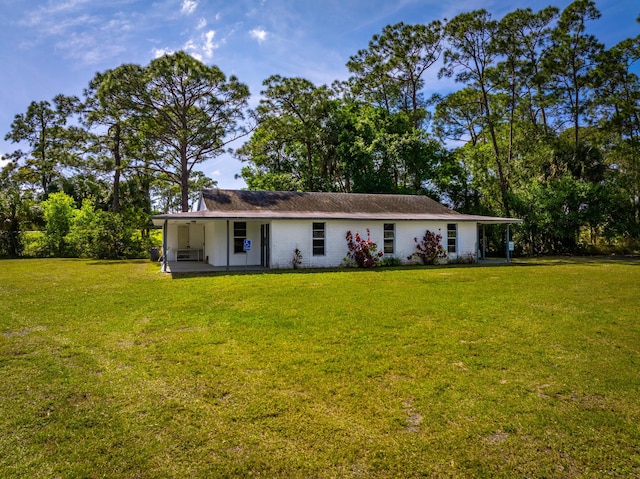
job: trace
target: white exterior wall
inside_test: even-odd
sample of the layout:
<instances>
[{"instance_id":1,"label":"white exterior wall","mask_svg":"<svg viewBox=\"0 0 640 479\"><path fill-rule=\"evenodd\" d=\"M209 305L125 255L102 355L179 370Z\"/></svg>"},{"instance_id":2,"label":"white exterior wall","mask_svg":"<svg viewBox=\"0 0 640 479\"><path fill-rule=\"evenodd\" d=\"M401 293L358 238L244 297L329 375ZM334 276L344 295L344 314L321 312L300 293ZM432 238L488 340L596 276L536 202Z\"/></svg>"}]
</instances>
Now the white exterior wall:
<instances>
[{"instance_id":1,"label":"white exterior wall","mask_svg":"<svg viewBox=\"0 0 640 479\"><path fill-rule=\"evenodd\" d=\"M263 222L251 221L246 221L247 229L247 239L252 240L252 249L247 253L234 253L234 243L233 239L234 221L229 219L228 230L229 237L227 242L227 220L210 221L210 225L207 229L207 241L205 249L205 256L209 256L209 263L214 266L227 266L227 244L229 248L229 266L239 266L250 265L255 266L260 264L260 226Z\"/></svg>"},{"instance_id":2,"label":"white exterior wall","mask_svg":"<svg viewBox=\"0 0 640 479\"><path fill-rule=\"evenodd\" d=\"M296 248L300 250L302 255L302 262L301 267L311 267L315 265L311 263L312 257L312 221L304 220L275 220L271 222L271 236L270 240L271 258L271 267L275 269L288 269L293 267L293 255Z\"/></svg>"},{"instance_id":3,"label":"white exterior wall","mask_svg":"<svg viewBox=\"0 0 640 479\"><path fill-rule=\"evenodd\" d=\"M463 223L458 223L458 252L457 257L462 258L470 258L473 262L477 261L478 244L477 223L473 222L465 222Z\"/></svg>"},{"instance_id":4,"label":"white exterior wall","mask_svg":"<svg viewBox=\"0 0 640 479\"><path fill-rule=\"evenodd\" d=\"M215 258L216 251L215 248L216 245L215 238L216 233L219 229L219 222L215 222L206 222L205 229L205 237L204 256L205 260L210 264L215 265L216 256Z\"/></svg>"},{"instance_id":5,"label":"white exterior wall","mask_svg":"<svg viewBox=\"0 0 640 479\"><path fill-rule=\"evenodd\" d=\"M251 240L252 244L251 249L248 253L243 253L233 254L233 226L230 221L230 265L235 265L239 266L247 264L248 265L260 265L260 228L261 222L257 222L247 221L247 239Z\"/></svg>"},{"instance_id":6,"label":"white exterior wall","mask_svg":"<svg viewBox=\"0 0 640 479\"><path fill-rule=\"evenodd\" d=\"M385 255L399 258L404 264L416 250L415 237L420 241L427 229L442 236L441 244L447 250L447 222L399 221L356 221L338 220L316 221L325 223L325 256L312 256L312 225L314 221L308 220L279 220L271 222L271 267L275 269L292 268L293 253L296 248L300 250L302 257L301 267L333 267L340 266L347 254L346 232L350 230L354 236L357 231L365 239L369 228L371 241L372 239L382 251L384 243L384 223L395 223L395 236L394 253ZM457 223L457 253L450 255L450 259L473 256L475 258L477 247L477 229L476 222L470 223Z\"/></svg>"},{"instance_id":7,"label":"white exterior wall","mask_svg":"<svg viewBox=\"0 0 640 479\"><path fill-rule=\"evenodd\" d=\"M438 222L396 222L396 245L395 252L392 256L399 258L404 262L409 262L408 258L414 254L417 250L416 248L417 244L414 238L421 242L427 230L442 236L441 245L446 249L446 230L447 224Z\"/></svg>"},{"instance_id":8,"label":"white exterior wall","mask_svg":"<svg viewBox=\"0 0 640 479\"><path fill-rule=\"evenodd\" d=\"M227 245L226 234L227 227L226 220L213 222L214 226L213 235L210 240L210 244L207 249L212 251L208 262L214 266L225 266L227 261L226 256L226 249ZM231 220L229 228L232 228Z\"/></svg>"},{"instance_id":9,"label":"white exterior wall","mask_svg":"<svg viewBox=\"0 0 640 479\"><path fill-rule=\"evenodd\" d=\"M197 250L201 250L204 248L205 240L205 230L206 226L203 222L197 223L192 223L183 223L179 226L188 226L189 230L189 240L188 245L190 249ZM167 261L177 261L178 239L178 224L172 224L170 221L167 231Z\"/></svg>"},{"instance_id":10,"label":"white exterior wall","mask_svg":"<svg viewBox=\"0 0 640 479\"><path fill-rule=\"evenodd\" d=\"M382 249L383 227L383 222L334 220L280 220L271 222L271 267L275 269L294 267L292 262L295 249L299 249L302 256L301 268L319 267L335 267L340 266L347 255L346 233L350 230L354 234L358 231L362 237L366 237L366 229L370 228L371 238ZM325 256L313 256L313 247L312 228L314 222L325 223Z\"/></svg>"},{"instance_id":11,"label":"white exterior wall","mask_svg":"<svg viewBox=\"0 0 640 479\"><path fill-rule=\"evenodd\" d=\"M416 252L416 243L414 237L421 241L427 230L442 236L441 243L446 252L448 249L448 236L447 226L449 222L402 222L396 224L396 252L393 256L398 257L404 261L411 255ZM451 222L457 225L456 246L456 253L447 253L448 260L454 260L458 258L473 258L473 261L477 260L477 224L474 222Z\"/></svg>"},{"instance_id":12,"label":"white exterior wall","mask_svg":"<svg viewBox=\"0 0 640 479\"><path fill-rule=\"evenodd\" d=\"M189 225L189 245L191 249L203 250L205 245L205 225L201 222L200 222Z\"/></svg>"},{"instance_id":13,"label":"white exterior wall","mask_svg":"<svg viewBox=\"0 0 640 479\"><path fill-rule=\"evenodd\" d=\"M384 224L390 223L395 225L394 253L385 255L398 258L404 263L408 262L408 258L416 251L415 237L420 241L427 229L442 236L441 244L447 250L447 222L409 221L319 220L273 220L267 223L270 225L270 267L274 269L289 269L293 267L293 253L296 248L302 253L302 268L336 267L341 265L347 254L346 232L350 230L355 236L356 231L365 239L367 235L367 227L370 231L370 237L382 251L384 244ZM229 266L260 265L261 260L260 241L260 226L268 222L258 221L247 221L247 239L252 240L252 248L248 255L244 253L233 254L233 220L229 220L227 240L227 220L205 220L190 224L190 247L194 249L203 249L203 258L214 266L227 266L227 244L230 248L229 259ZM459 257L477 259L477 224L473 222L459 222L457 226L457 253L448 256L450 260ZM314 222L325 223L325 256L313 256L312 226ZM167 233L167 261L176 261L176 254L178 239L178 225L170 223Z\"/></svg>"},{"instance_id":14,"label":"white exterior wall","mask_svg":"<svg viewBox=\"0 0 640 479\"><path fill-rule=\"evenodd\" d=\"M176 261L177 257L178 231L177 225L169 223L167 226L166 237L167 244L166 245L166 261Z\"/></svg>"}]
</instances>

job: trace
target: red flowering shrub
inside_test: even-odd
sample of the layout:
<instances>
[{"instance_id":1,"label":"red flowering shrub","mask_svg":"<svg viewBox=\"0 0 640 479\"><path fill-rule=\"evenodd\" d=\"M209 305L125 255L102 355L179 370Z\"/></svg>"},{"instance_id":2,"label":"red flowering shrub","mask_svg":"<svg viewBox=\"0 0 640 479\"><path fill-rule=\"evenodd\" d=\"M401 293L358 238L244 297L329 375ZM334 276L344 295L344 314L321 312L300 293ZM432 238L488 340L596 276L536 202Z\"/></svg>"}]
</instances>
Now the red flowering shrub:
<instances>
[{"instance_id":1,"label":"red flowering shrub","mask_svg":"<svg viewBox=\"0 0 640 479\"><path fill-rule=\"evenodd\" d=\"M377 250L377 244L370 239L370 232L367 228L367 238L363 239L357 231L353 236L351 231L347 231L346 237L348 249L347 260L351 261L361 268L371 268L377 265L379 261L379 258L383 256L383 252L381 250Z\"/></svg>"},{"instance_id":2,"label":"red flowering shrub","mask_svg":"<svg viewBox=\"0 0 640 479\"><path fill-rule=\"evenodd\" d=\"M418 237L414 238L417 250L414 254L408 257L408 261L418 257L423 265L435 264L438 259L442 259L447 257L447 254L444 248L441 244L442 236L427 230L421 241L418 241Z\"/></svg>"}]
</instances>

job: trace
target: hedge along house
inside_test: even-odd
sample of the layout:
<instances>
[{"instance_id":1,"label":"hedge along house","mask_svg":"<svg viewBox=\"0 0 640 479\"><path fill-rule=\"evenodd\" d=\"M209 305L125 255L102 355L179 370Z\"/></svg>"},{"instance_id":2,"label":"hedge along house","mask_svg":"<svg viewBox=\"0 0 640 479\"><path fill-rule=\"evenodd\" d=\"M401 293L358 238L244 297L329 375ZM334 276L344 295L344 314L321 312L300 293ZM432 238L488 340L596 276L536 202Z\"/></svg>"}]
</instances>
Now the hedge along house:
<instances>
[{"instance_id":1,"label":"hedge along house","mask_svg":"<svg viewBox=\"0 0 640 479\"><path fill-rule=\"evenodd\" d=\"M220 270L240 268L290 269L294 267L294 255L298 252L296 266L307 268L335 267L341 265L348 252L346 237L347 231L366 237L368 229L371 238L388 257L395 257L406 263L409 256L416 252L415 238L421 239L427 230L442 236L441 243L450 259L460 258L474 262L484 256L481 246L481 224L507 224L520 223L519 219L460 214L425 196L341 193L257 191L206 189L202 190L197 211L153 216L154 225L163 227L162 261L164 271L171 271L171 266L180 261L201 262Z\"/></svg>"}]
</instances>

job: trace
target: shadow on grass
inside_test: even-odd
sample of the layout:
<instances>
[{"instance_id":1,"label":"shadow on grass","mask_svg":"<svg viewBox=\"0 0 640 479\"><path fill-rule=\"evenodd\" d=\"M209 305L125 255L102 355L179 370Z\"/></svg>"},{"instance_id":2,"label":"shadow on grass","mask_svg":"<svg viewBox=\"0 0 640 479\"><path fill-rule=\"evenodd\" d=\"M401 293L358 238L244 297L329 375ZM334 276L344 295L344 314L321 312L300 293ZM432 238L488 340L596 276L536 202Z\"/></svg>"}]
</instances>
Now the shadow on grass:
<instances>
[{"instance_id":1,"label":"shadow on grass","mask_svg":"<svg viewBox=\"0 0 640 479\"><path fill-rule=\"evenodd\" d=\"M92 266L113 265L136 264L154 264L154 262L151 262L147 259L129 259L125 260L97 260L86 263Z\"/></svg>"},{"instance_id":2,"label":"shadow on grass","mask_svg":"<svg viewBox=\"0 0 640 479\"><path fill-rule=\"evenodd\" d=\"M591 265L614 264L622 264L636 266L640 265L640 255L611 255L605 256L547 256L524 258L517 261L519 265L526 266L556 266L569 264L576 265Z\"/></svg>"},{"instance_id":3,"label":"shadow on grass","mask_svg":"<svg viewBox=\"0 0 640 479\"><path fill-rule=\"evenodd\" d=\"M622 264L636 266L640 266L640 255L629 255L625 256L595 256L591 257L575 256L542 257L530 258L520 258L507 262L503 259L493 259L483 260L477 263L456 263L437 265L416 265L384 266L373 268L362 268L346 267L324 268L276 269L256 269L198 272L184 272L170 273L173 279L180 279L198 277L217 276L270 275L305 274L330 273L363 273L367 272L382 273L389 271L404 271L450 269L459 268L515 267L542 266L583 265Z\"/></svg>"},{"instance_id":4,"label":"shadow on grass","mask_svg":"<svg viewBox=\"0 0 640 479\"><path fill-rule=\"evenodd\" d=\"M526 265L523 263L507 263L503 261L502 263L478 264L454 264L432 265L412 265L390 266L381 266L373 268L340 267L324 268L277 269L251 269L241 270L237 269L233 270L223 271L218 270L214 271L174 272L170 273L173 279L214 276L270 275L308 274L329 273L350 273L354 274L375 273L381 274L385 272L398 271L437 270L443 269L462 268L490 267L495 266L505 266L509 267L513 266Z\"/></svg>"}]
</instances>

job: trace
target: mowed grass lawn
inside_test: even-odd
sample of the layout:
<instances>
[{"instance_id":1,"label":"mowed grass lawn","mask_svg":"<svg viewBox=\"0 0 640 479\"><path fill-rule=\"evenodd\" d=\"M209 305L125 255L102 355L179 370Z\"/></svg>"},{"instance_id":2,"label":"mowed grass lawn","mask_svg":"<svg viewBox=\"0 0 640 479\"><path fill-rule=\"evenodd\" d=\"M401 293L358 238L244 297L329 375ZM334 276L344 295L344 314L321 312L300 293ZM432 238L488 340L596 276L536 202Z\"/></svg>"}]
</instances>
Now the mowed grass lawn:
<instances>
[{"instance_id":1,"label":"mowed grass lawn","mask_svg":"<svg viewBox=\"0 0 640 479\"><path fill-rule=\"evenodd\" d=\"M561 477L640 477L640 261L550 261L520 266L416 268L208 276L173 279L148 262L97 262L77 260L0 261L0 478L320 477Z\"/></svg>"}]
</instances>

